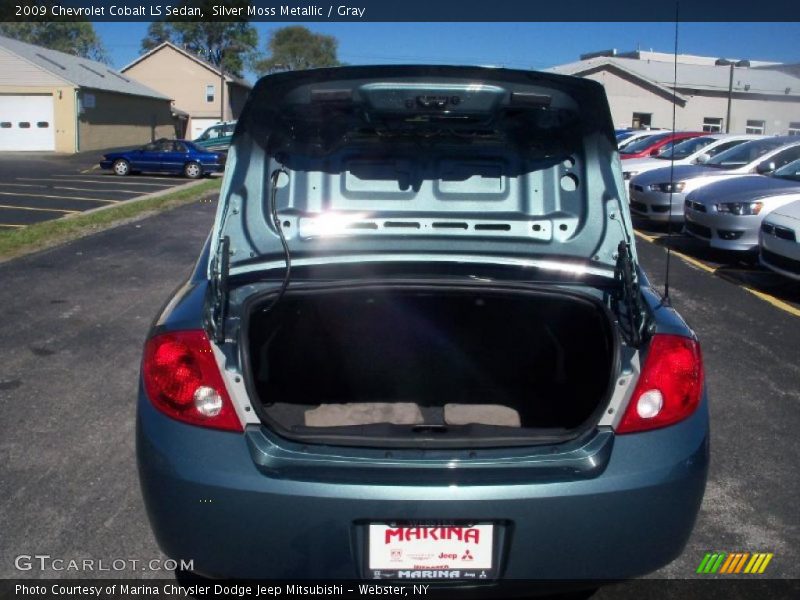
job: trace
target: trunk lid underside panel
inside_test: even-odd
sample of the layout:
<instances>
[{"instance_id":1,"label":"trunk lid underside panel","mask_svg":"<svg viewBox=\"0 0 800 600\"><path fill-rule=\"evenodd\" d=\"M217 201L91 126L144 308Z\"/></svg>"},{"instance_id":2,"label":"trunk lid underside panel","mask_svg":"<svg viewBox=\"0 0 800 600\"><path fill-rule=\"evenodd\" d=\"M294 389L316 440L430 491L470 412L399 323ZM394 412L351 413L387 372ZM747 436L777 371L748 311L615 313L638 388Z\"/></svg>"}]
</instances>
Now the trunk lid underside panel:
<instances>
[{"instance_id":1,"label":"trunk lid underside panel","mask_svg":"<svg viewBox=\"0 0 800 600\"><path fill-rule=\"evenodd\" d=\"M578 269L593 269L612 277L618 243L629 238L629 217L620 202L622 190L609 112L602 87L594 82L550 74L467 67L351 67L281 74L263 79L255 88L239 123L229 156L211 252L218 252L219 241L228 236L231 274L282 267L285 256L281 232L294 261L373 260L377 257L423 256L432 261L470 258L556 261Z\"/></svg>"}]
</instances>

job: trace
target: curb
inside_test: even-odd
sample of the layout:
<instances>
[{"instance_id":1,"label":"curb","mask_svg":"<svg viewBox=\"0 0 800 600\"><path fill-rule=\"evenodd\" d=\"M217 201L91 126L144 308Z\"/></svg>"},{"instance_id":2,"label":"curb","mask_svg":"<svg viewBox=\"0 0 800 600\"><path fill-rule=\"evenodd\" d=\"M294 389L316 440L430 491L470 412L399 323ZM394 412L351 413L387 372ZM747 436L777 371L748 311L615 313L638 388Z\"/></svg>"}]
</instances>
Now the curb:
<instances>
[{"instance_id":1,"label":"curb","mask_svg":"<svg viewBox=\"0 0 800 600\"><path fill-rule=\"evenodd\" d=\"M190 189L208 181L208 178L200 178L180 185L150 193L130 199L125 200L120 203L106 205L90 209L67 215L61 218L66 220L78 217L84 215L91 214L104 211L120 205L122 202L126 205L134 205L139 202Z\"/></svg>"},{"instance_id":2,"label":"curb","mask_svg":"<svg viewBox=\"0 0 800 600\"><path fill-rule=\"evenodd\" d=\"M129 217L121 217L115 220L102 224L75 231L66 236L48 240L39 246L28 248L17 253L0 256L0 264L24 257L44 252L86 237L125 225L144 220L162 213L196 201L203 202L208 202L217 197L219 193L218 189L214 188L191 198L187 198L172 206L154 208ZM125 204L133 204L190 189L207 181L205 178L163 190L155 192L124 201ZM85 215L115 208L121 205L113 204L68 215L57 220L66 221L72 219L81 218Z\"/></svg>"}]
</instances>

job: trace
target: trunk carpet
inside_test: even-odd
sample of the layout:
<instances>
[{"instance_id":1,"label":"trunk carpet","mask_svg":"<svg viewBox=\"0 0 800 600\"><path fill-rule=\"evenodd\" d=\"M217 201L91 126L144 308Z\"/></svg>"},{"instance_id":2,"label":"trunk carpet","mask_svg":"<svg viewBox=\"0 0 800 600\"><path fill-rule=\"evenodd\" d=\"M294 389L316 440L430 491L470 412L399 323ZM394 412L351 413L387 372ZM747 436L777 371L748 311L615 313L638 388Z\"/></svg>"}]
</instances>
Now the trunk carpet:
<instances>
[{"instance_id":1,"label":"trunk carpet","mask_svg":"<svg viewBox=\"0 0 800 600\"><path fill-rule=\"evenodd\" d=\"M322 404L304 411L304 425L311 427L333 427L387 423L401 425L442 424L457 425L476 424L515 427L521 427L520 415L516 410L502 405L473 405L452 403L444 405L443 416L441 410L433 411L410 402L379 403L359 403Z\"/></svg>"}]
</instances>

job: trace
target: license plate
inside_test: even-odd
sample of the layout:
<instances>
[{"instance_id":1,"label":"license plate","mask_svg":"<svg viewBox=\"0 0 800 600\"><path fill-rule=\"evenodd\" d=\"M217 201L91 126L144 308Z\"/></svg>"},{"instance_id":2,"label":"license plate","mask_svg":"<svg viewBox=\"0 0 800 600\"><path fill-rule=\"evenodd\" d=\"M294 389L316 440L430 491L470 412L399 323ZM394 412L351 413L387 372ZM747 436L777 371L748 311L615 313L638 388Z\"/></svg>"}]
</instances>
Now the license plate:
<instances>
[{"instance_id":1,"label":"license plate","mask_svg":"<svg viewBox=\"0 0 800 600\"><path fill-rule=\"evenodd\" d=\"M389 578L396 579L484 579L493 578L495 565L495 533L493 524L483 524L444 526L417 526L370 524L368 539L368 576L377 579Z\"/></svg>"}]
</instances>

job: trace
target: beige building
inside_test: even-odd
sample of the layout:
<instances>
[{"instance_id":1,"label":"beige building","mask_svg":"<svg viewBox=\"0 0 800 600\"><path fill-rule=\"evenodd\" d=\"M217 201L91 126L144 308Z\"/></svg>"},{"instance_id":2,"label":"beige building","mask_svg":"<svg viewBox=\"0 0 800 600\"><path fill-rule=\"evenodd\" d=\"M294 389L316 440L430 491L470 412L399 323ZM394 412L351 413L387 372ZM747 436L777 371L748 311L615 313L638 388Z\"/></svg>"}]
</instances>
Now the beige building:
<instances>
[{"instance_id":1,"label":"beige building","mask_svg":"<svg viewBox=\"0 0 800 600\"><path fill-rule=\"evenodd\" d=\"M160 137L170 137L175 135L170 98L143 85L101 63L0 36L0 151L52 151L68 153L141 144Z\"/></svg>"},{"instance_id":2,"label":"beige building","mask_svg":"<svg viewBox=\"0 0 800 600\"><path fill-rule=\"evenodd\" d=\"M580 61L551 68L553 72L590 78L603 84L606 90L614 122L617 127L652 127L671 128L675 105L676 130L764 134L771 135L800 134L800 79L782 70L780 64L761 61L750 61L750 67L733 67L733 78L731 86L731 65L715 65L716 58L678 54L677 85L673 85L675 70L672 54L638 51L621 54L611 50L582 56ZM727 119L730 87L730 124Z\"/></svg>"},{"instance_id":3,"label":"beige building","mask_svg":"<svg viewBox=\"0 0 800 600\"><path fill-rule=\"evenodd\" d=\"M218 122L238 119L247 97L252 86L245 80L221 72L219 68L200 57L169 42L164 42L141 56L123 68L121 72L172 98L174 108L189 115L184 138L195 139L208 127Z\"/></svg>"}]
</instances>

